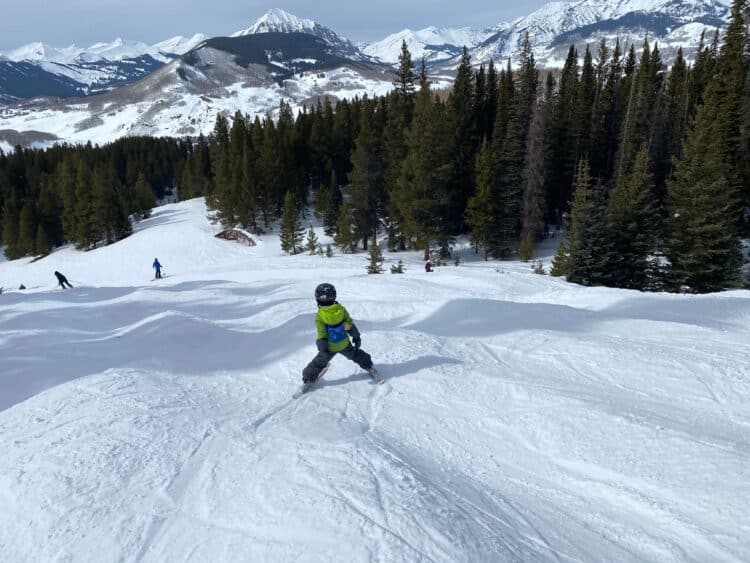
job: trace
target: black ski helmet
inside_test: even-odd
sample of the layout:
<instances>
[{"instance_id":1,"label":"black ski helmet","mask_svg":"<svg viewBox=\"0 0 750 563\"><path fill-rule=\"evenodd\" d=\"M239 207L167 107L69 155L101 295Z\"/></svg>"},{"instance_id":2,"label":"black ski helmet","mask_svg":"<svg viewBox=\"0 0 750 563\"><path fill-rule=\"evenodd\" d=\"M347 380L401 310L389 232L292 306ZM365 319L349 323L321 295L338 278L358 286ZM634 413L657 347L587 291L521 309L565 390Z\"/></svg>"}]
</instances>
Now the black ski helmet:
<instances>
[{"instance_id":1,"label":"black ski helmet","mask_svg":"<svg viewBox=\"0 0 750 563\"><path fill-rule=\"evenodd\" d=\"M336 289L332 284L328 283L322 283L317 286L315 290L315 297L316 301L319 306L326 306L334 304L336 297Z\"/></svg>"}]
</instances>

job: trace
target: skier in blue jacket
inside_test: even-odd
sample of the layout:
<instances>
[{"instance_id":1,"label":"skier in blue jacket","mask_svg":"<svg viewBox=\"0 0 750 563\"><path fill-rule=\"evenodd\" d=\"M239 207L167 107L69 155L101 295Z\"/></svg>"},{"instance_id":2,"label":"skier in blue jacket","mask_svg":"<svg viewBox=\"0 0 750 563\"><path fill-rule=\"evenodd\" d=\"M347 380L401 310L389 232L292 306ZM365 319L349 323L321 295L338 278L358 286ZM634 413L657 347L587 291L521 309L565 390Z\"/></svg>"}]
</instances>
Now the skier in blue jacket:
<instances>
[{"instance_id":1,"label":"skier in blue jacket","mask_svg":"<svg viewBox=\"0 0 750 563\"><path fill-rule=\"evenodd\" d=\"M162 267L158 260L158 258L155 258L152 266L155 270L156 274L155 273L155 278L158 279L162 278L161 269Z\"/></svg>"}]
</instances>

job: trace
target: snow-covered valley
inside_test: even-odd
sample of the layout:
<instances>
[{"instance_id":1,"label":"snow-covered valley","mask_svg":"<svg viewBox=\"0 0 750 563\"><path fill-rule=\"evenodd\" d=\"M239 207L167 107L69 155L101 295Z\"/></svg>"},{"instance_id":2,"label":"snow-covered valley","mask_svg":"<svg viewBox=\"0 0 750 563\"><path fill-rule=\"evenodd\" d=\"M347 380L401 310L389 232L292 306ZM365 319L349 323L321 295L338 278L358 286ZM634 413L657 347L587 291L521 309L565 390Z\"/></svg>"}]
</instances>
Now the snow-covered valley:
<instances>
[{"instance_id":1,"label":"snow-covered valley","mask_svg":"<svg viewBox=\"0 0 750 563\"><path fill-rule=\"evenodd\" d=\"M417 253L387 254L389 264L404 259L405 275L367 276L364 255L283 256L276 235L262 235L254 248L216 239L202 199L161 207L126 240L86 253L64 248L41 260L0 261L0 440L0 560L17 561L750 561L750 291L700 296L656 294L576 286L532 272L527 263L476 261L468 248L460 251L464 262L425 273ZM352 363L340 356L311 393L293 401L302 369L315 353L313 288L322 281L332 282L362 333L363 348L370 353L387 382L377 387ZM55 289L54 270L65 273L75 287L65 291ZM150 282L153 257L163 263L168 278Z\"/></svg>"}]
</instances>

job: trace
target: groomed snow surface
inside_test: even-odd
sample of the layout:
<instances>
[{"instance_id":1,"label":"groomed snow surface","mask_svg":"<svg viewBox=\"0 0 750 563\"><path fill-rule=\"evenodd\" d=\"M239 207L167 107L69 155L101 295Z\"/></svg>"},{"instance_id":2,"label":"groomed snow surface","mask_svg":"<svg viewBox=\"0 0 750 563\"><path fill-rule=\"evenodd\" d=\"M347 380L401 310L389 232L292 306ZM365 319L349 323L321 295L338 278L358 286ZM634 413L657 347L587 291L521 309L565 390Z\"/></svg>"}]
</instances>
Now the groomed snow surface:
<instances>
[{"instance_id":1,"label":"groomed snow surface","mask_svg":"<svg viewBox=\"0 0 750 563\"><path fill-rule=\"evenodd\" d=\"M64 248L33 264L26 260L0 263L0 409L0 558L4 561L424 561L449 562L545 561L655 561L738 562L750 559L750 293L739 291L706 296L664 295L579 287L532 273L528 264L470 261L425 273L417 254L388 255L406 260L406 275L366 276L364 255L282 256L276 235L263 235L254 248L216 239L201 199L160 208L125 241L86 253ZM313 288L321 281L332 281L362 332L363 348L372 354L387 383L373 386L358 367L339 356L314 392L294 401L301 370L315 353ZM54 269L66 273L75 289L55 290ZM152 283L150 264L158 256L168 277Z\"/></svg>"}]
</instances>

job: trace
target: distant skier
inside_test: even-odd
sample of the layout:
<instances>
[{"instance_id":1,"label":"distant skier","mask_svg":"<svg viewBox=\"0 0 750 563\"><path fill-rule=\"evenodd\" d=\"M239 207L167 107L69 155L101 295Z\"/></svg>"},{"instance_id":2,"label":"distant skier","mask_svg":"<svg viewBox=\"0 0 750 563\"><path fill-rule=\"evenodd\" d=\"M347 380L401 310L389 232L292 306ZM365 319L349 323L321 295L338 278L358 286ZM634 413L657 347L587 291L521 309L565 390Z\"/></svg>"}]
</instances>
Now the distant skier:
<instances>
[{"instance_id":1,"label":"distant skier","mask_svg":"<svg viewBox=\"0 0 750 563\"><path fill-rule=\"evenodd\" d=\"M162 267L158 260L158 258L155 258L152 266L155 270L155 279L161 279L162 277L161 271Z\"/></svg>"},{"instance_id":2,"label":"distant skier","mask_svg":"<svg viewBox=\"0 0 750 563\"><path fill-rule=\"evenodd\" d=\"M332 284L324 283L317 286L315 293L315 297L318 307L318 311L315 317L317 336L316 344L318 349L318 355L303 369L303 383L308 385L316 381L336 354L340 353L357 364L366 371L377 381L382 381L378 373L373 366L372 357L361 349L361 336L351 317L345 308L336 301L336 289Z\"/></svg>"},{"instance_id":3,"label":"distant skier","mask_svg":"<svg viewBox=\"0 0 750 563\"><path fill-rule=\"evenodd\" d=\"M67 279L64 275L57 271L55 271L54 274L58 280L58 284L62 289L66 289L66 284L68 288L73 288L73 286L69 283Z\"/></svg>"},{"instance_id":4,"label":"distant skier","mask_svg":"<svg viewBox=\"0 0 750 563\"><path fill-rule=\"evenodd\" d=\"M432 264L430 260L428 260L425 264L425 271L428 272L432 272Z\"/></svg>"}]
</instances>

